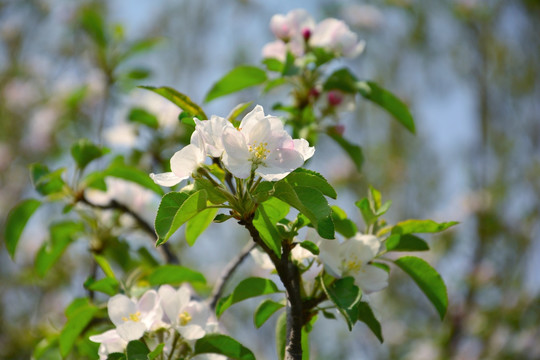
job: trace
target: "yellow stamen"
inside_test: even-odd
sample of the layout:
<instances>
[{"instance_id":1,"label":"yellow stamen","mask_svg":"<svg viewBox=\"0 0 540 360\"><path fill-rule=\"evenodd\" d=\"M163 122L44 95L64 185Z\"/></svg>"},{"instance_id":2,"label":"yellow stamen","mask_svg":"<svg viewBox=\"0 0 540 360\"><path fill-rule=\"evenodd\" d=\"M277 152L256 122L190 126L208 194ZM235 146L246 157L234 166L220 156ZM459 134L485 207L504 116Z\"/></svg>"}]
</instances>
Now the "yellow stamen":
<instances>
[{"instance_id":1,"label":"yellow stamen","mask_svg":"<svg viewBox=\"0 0 540 360\"><path fill-rule=\"evenodd\" d=\"M179 314L180 325L183 326L187 325L192 319L192 317L188 312L184 311L184 312Z\"/></svg>"},{"instance_id":2,"label":"yellow stamen","mask_svg":"<svg viewBox=\"0 0 540 360\"><path fill-rule=\"evenodd\" d=\"M140 321L140 317L141 315L140 311L135 312L137 313L129 314L129 318L127 317L122 317L122 320L126 322L129 321L138 322Z\"/></svg>"}]
</instances>

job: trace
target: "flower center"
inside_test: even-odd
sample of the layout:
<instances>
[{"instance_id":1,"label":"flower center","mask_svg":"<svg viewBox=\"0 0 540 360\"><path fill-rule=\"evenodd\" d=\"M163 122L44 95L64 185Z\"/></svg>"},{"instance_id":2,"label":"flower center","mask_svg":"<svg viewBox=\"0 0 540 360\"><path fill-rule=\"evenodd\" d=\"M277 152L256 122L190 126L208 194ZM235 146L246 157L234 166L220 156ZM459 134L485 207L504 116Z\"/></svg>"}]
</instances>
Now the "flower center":
<instances>
[{"instance_id":1,"label":"flower center","mask_svg":"<svg viewBox=\"0 0 540 360\"><path fill-rule=\"evenodd\" d=\"M253 154L253 162L259 164L257 163L262 163L267 157L270 152L271 151L267 149L268 143L266 142L254 142L254 143L248 146L249 152Z\"/></svg>"},{"instance_id":2,"label":"flower center","mask_svg":"<svg viewBox=\"0 0 540 360\"><path fill-rule=\"evenodd\" d=\"M361 260L357 259L359 258L355 256L350 259L344 262L345 271L351 273L358 273L361 269L363 264Z\"/></svg>"},{"instance_id":3,"label":"flower center","mask_svg":"<svg viewBox=\"0 0 540 360\"><path fill-rule=\"evenodd\" d=\"M179 314L180 325L183 326L187 325L192 319L192 316L186 311L183 312Z\"/></svg>"},{"instance_id":4,"label":"flower center","mask_svg":"<svg viewBox=\"0 0 540 360\"><path fill-rule=\"evenodd\" d=\"M140 311L138 311L135 313L129 314L129 317L122 317L122 320L126 322L129 321L138 322L140 321L140 317L141 315Z\"/></svg>"}]
</instances>

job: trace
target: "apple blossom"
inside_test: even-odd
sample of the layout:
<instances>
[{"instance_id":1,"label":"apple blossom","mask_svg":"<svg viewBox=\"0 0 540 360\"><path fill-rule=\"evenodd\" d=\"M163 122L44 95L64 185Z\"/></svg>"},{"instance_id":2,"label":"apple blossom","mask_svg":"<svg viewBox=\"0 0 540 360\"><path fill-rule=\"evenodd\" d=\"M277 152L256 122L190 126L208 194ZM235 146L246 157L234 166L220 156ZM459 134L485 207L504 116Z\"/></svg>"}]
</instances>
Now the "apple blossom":
<instances>
[{"instance_id":1,"label":"apple blossom","mask_svg":"<svg viewBox=\"0 0 540 360\"><path fill-rule=\"evenodd\" d=\"M300 166L313 155L314 148L310 147L305 140L299 139L295 142L284 129L281 120L273 116L265 116L262 106L258 105L244 117L238 129L226 128L223 133L223 143L225 150L222 160L226 168L236 177L245 179L249 177L253 171L267 181L278 181Z\"/></svg>"},{"instance_id":2,"label":"apple blossom","mask_svg":"<svg viewBox=\"0 0 540 360\"><path fill-rule=\"evenodd\" d=\"M201 135L194 138L192 135L191 143L195 141L195 145L205 148L206 155L217 158L221 157L224 150L222 142L222 135L225 128L234 128L232 124L226 119L218 116L212 115L209 120L202 120L194 119L196 126L196 132ZM200 144L201 140L203 144Z\"/></svg>"},{"instance_id":3,"label":"apple blossom","mask_svg":"<svg viewBox=\"0 0 540 360\"><path fill-rule=\"evenodd\" d=\"M299 37L303 37L303 34L307 31L312 31L315 26L315 23L313 19L305 9L294 9L285 15L277 14L271 18L270 25L271 30L277 38L286 42Z\"/></svg>"},{"instance_id":4,"label":"apple blossom","mask_svg":"<svg viewBox=\"0 0 540 360\"><path fill-rule=\"evenodd\" d=\"M182 286L177 290L168 285L162 285L158 290L161 301L161 305L166 316L165 321L175 328L178 333L186 340L195 340L203 337L210 327L214 328L213 323L210 319L210 310L205 304L195 301L191 301L191 292L187 286Z\"/></svg>"},{"instance_id":5,"label":"apple blossom","mask_svg":"<svg viewBox=\"0 0 540 360\"><path fill-rule=\"evenodd\" d=\"M319 259L324 265L325 270L331 275L335 277L351 276L355 279L355 283L361 288L364 293L369 293L379 291L388 286L388 273L385 271L373 265L369 264L376 256L380 248L380 241L373 235L368 234L366 235L358 233L352 238L348 239L341 243L336 240L326 240L322 239L318 240L320 250Z\"/></svg>"},{"instance_id":6,"label":"apple blossom","mask_svg":"<svg viewBox=\"0 0 540 360\"><path fill-rule=\"evenodd\" d=\"M309 40L310 46L323 48L328 51L335 53L338 56L344 56L350 58L356 57L363 52L365 45L365 41L358 41L356 33L355 35L344 22L333 18L329 18L320 22L315 28Z\"/></svg>"},{"instance_id":7,"label":"apple blossom","mask_svg":"<svg viewBox=\"0 0 540 360\"><path fill-rule=\"evenodd\" d=\"M124 295L116 295L109 299L108 304L108 313L111 320L116 327L116 331L121 338L127 341L139 339L147 331L151 330L159 325L163 314L160 304L157 292L154 290L149 290L137 301L131 299Z\"/></svg>"}]
</instances>

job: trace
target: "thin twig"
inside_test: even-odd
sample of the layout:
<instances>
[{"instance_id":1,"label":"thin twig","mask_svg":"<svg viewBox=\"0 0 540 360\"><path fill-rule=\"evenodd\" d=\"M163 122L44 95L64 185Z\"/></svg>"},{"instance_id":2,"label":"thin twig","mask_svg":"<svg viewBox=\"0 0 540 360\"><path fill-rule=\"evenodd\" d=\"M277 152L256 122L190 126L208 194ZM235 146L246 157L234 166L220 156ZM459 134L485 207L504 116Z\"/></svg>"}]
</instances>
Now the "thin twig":
<instances>
[{"instance_id":1,"label":"thin twig","mask_svg":"<svg viewBox=\"0 0 540 360\"><path fill-rule=\"evenodd\" d=\"M116 200L112 200L107 204L103 205L97 204L91 202L83 195L80 200L82 202L92 207L102 209L109 210L107 209L119 210L126 214L127 214L134 218L141 229L154 239L156 234L152 226L145 221L141 216L122 203L120 203ZM171 264L179 264L179 260L177 256L171 250L169 244L166 243L161 245L158 249L161 249L162 255L164 256L166 263Z\"/></svg>"},{"instance_id":2,"label":"thin twig","mask_svg":"<svg viewBox=\"0 0 540 360\"><path fill-rule=\"evenodd\" d=\"M258 245L250 242L244 247L236 257L231 260L223 270L223 274L216 282L213 289L212 293L210 297L210 308L215 309L217 302L221 296L227 282L232 276L234 272L242 262L243 262L250 252L252 250Z\"/></svg>"}]
</instances>

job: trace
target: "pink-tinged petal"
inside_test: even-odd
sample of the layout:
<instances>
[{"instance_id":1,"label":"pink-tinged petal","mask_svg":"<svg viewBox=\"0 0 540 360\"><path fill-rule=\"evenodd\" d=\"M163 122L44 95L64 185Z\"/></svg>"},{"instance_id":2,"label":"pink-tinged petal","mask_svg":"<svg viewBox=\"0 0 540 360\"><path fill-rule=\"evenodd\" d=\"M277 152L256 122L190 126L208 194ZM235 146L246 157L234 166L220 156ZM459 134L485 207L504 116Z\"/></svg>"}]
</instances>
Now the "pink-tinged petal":
<instances>
[{"instance_id":1,"label":"pink-tinged petal","mask_svg":"<svg viewBox=\"0 0 540 360\"><path fill-rule=\"evenodd\" d=\"M300 139L294 139L293 141L294 145L294 149L298 151L302 156L304 160L305 161L312 157L314 155L315 149L314 147L310 147L308 141L302 138Z\"/></svg>"},{"instance_id":2,"label":"pink-tinged petal","mask_svg":"<svg viewBox=\"0 0 540 360\"><path fill-rule=\"evenodd\" d=\"M179 178L183 180L189 178L196 169L204 163L205 158L205 154L203 149L192 144L186 146L179 151L174 154L170 161L171 169L174 174Z\"/></svg>"},{"instance_id":3,"label":"pink-tinged petal","mask_svg":"<svg viewBox=\"0 0 540 360\"><path fill-rule=\"evenodd\" d=\"M277 40L266 44L262 49L262 56L264 59L273 58L278 60L283 63L286 61L287 47L284 42L280 40Z\"/></svg>"},{"instance_id":4,"label":"pink-tinged petal","mask_svg":"<svg viewBox=\"0 0 540 360\"><path fill-rule=\"evenodd\" d=\"M111 320L116 326L118 326L124 323L124 318L129 318L129 314L135 314L137 311L136 303L124 295L119 294L114 296L109 299L107 307L108 307L108 313Z\"/></svg>"},{"instance_id":5,"label":"pink-tinged petal","mask_svg":"<svg viewBox=\"0 0 540 360\"><path fill-rule=\"evenodd\" d=\"M181 182L183 179L178 177L172 172L168 172L164 173L156 174L152 173L149 175L152 180L158 185L170 187L175 185Z\"/></svg>"},{"instance_id":6,"label":"pink-tinged petal","mask_svg":"<svg viewBox=\"0 0 540 360\"><path fill-rule=\"evenodd\" d=\"M356 284L361 288L363 292L367 294L378 291L382 290L388 286L388 273L382 269L372 265L365 265L358 272L353 275L355 279Z\"/></svg>"},{"instance_id":7,"label":"pink-tinged petal","mask_svg":"<svg viewBox=\"0 0 540 360\"><path fill-rule=\"evenodd\" d=\"M145 324L141 322L127 321L117 327L117 331L120 337L125 340L128 341L136 340L141 338L146 330Z\"/></svg>"},{"instance_id":8,"label":"pink-tinged petal","mask_svg":"<svg viewBox=\"0 0 540 360\"><path fill-rule=\"evenodd\" d=\"M145 325L147 330L150 330L155 327L160 325L163 315L163 311L160 305L158 293L154 290L149 290L140 298L137 304L138 309L141 313L140 321L142 321Z\"/></svg>"}]
</instances>

